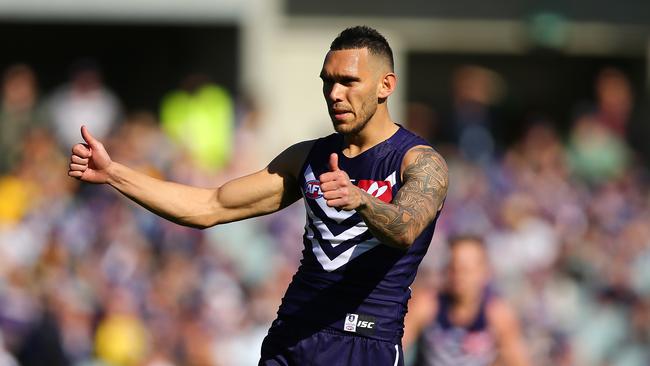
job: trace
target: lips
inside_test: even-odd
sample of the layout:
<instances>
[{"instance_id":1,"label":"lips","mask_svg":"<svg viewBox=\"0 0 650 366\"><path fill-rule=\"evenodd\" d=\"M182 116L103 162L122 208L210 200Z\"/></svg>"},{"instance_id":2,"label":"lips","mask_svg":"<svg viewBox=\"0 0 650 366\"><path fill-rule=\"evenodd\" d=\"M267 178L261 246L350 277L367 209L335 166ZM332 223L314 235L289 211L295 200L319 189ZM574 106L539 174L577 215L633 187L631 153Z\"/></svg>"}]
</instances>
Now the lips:
<instances>
[{"instance_id":1,"label":"lips","mask_svg":"<svg viewBox=\"0 0 650 366\"><path fill-rule=\"evenodd\" d=\"M352 114L349 112L344 112L342 113L335 113L334 112L333 117L338 120L342 120L346 118L349 114L350 115Z\"/></svg>"},{"instance_id":2,"label":"lips","mask_svg":"<svg viewBox=\"0 0 650 366\"><path fill-rule=\"evenodd\" d=\"M348 110L342 109L332 109L331 112L332 116L338 120L346 118L348 114L352 114L352 112Z\"/></svg>"}]
</instances>

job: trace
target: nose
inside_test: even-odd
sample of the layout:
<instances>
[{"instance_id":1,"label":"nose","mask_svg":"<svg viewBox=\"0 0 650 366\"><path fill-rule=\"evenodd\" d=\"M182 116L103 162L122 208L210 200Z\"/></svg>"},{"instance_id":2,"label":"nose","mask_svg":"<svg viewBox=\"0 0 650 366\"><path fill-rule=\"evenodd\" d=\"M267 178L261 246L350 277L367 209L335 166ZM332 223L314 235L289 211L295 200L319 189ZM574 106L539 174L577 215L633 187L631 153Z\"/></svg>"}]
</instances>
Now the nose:
<instances>
[{"instance_id":1,"label":"nose","mask_svg":"<svg viewBox=\"0 0 650 366\"><path fill-rule=\"evenodd\" d=\"M328 86L325 86L326 90L325 89L326 95L326 96L330 101L335 102L343 101L344 90L344 86L339 83L333 83Z\"/></svg>"}]
</instances>

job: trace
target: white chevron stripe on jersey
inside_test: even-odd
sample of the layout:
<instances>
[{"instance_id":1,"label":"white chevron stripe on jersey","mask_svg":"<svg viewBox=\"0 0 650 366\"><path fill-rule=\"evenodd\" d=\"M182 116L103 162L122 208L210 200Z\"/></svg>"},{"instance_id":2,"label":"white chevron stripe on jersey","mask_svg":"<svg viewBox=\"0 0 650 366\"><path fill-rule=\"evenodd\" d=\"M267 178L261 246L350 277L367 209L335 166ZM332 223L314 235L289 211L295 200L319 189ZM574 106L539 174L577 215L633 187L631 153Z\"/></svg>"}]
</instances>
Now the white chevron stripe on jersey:
<instances>
[{"instance_id":1,"label":"white chevron stripe on jersey","mask_svg":"<svg viewBox=\"0 0 650 366\"><path fill-rule=\"evenodd\" d=\"M308 224L306 227L307 233L307 237L310 241L312 246L312 250L316 258L325 271L331 272L346 264L351 260L371 249L380 244L379 241L374 238L360 243L350 248L332 260L325 254L318 241L314 236L314 234Z\"/></svg>"},{"instance_id":2,"label":"white chevron stripe on jersey","mask_svg":"<svg viewBox=\"0 0 650 366\"><path fill-rule=\"evenodd\" d=\"M375 238L356 244L333 259L330 259L324 251L309 224L309 220L307 220L306 228L306 238L312 243L312 250L318 261L324 269L329 272L333 271L348 263L351 260L380 244L380 242ZM309 205L307 199L304 200L307 214L323 240L327 242L334 248L347 240L352 239L364 233L368 230L366 223L362 220L335 236L332 232L319 216L315 214ZM319 207L327 216L338 224L353 216L357 211L338 210L328 206L324 198L320 197L313 200L317 203ZM304 176L306 182L317 180L310 165L307 165ZM392 172L385 180L391 184L391 187L396 184L396 172ZM375 183L375 186L371 186L369 190L372 190L371 194L384 193L379 191L380 188ZM385 186L381 188L387 189Z\"/></svg>"},{"instance_id":3,"label":"white chevron stripe on jersey","mask_svg":"<svg viewBox=\"0 0 650 366\"><path fill-rule=\"evenodd\" d=\"M337 246L341 243L362 234L367 231L367 226L364 221L360 221L360 222L337 235L334 235L323 221L319 217L314 214L309 205L305 202L306 211L308 216L311 218L314 225L318 230L322 238L323 239L329 241L333 248Z\"/></svg>"}]
</instances>

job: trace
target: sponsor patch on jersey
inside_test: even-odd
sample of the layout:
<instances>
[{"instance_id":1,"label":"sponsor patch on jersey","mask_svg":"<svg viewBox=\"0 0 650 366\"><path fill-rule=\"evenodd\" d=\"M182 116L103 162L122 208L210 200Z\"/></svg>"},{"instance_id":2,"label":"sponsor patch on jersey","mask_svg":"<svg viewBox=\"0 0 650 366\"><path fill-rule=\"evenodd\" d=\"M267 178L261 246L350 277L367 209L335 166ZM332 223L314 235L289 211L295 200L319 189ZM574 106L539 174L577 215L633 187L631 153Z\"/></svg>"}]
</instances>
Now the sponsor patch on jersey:
<instances>
[{"instance_id":1,"label":"sponsor patch on jersey","mask_svg":"<svg viewBox=\"0 0 650 366\"><path fill-rule=\"evenodd\" d=\"M304 190L306 198L315 199L321 198L323 196L322 192L320 188L320 182L317 180L310 180L305 183L305 185Z\"/></svg>"},{"instance_id":2,"label":"sponsor patch on jersey","mask_svg":"<svg viewBox=\"0 0 650 366\"><path fill-rule=\"evenodd\" d=\"M361 314L355 314L347 313L344 324L344 331L357 333L365 335L373 335L374 333L376 321L375 317L367 315Z\"/></svg>"},{"instance_id":3,"label":"sponsor patch on jersey","mask_svg":"<svg viewBox=\"0 0 650 366\"><path fill-rule=\"evenodd\" d=\"M372 195L387 203L390 203L392 199L392 187L391 182L387 181L361 180L359 180L357 186Z\"/></svg>"}]
</instances>

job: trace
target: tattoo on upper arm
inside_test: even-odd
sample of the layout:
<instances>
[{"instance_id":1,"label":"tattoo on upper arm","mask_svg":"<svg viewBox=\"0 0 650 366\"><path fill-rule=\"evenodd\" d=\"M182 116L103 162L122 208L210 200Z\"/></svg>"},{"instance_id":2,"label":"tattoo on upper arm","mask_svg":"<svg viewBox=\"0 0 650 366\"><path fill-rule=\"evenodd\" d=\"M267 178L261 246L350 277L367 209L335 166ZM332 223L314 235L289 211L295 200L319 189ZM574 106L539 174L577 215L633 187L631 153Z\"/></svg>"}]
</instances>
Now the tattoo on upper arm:
<instances>
[{"instance_id":1,"label":"tattoo on upper arm","mask_svg":"<svg viewBox=\"0 0 650 366\"><path fill-rule=\"evenodd\" d=\"M403 173L404 184L390 205L368 196L364 201L369 213L373 218L368 224L374 235L385 241L395 241L400 238L407 238L411 241L415 239L421 232L435 217L442 204L447 192L448 182L448 170L445 162L441 155L431 148L423 147L412 150L418 153L415 161L406 167Z\"/></svg>"}]
</instances>

